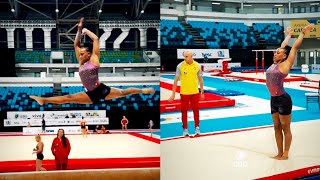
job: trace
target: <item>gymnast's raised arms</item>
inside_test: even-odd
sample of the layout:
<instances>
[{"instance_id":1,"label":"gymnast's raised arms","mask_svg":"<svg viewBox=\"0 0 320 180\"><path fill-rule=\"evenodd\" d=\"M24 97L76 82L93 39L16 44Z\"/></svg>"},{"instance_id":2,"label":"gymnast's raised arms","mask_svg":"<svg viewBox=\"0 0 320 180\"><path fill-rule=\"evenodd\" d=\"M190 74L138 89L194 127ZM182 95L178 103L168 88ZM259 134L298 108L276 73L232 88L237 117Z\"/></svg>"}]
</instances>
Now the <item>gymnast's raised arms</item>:
<instances>
[{"instance_id":1,"label":"gymnast's raised arms","mask_svg":"<svg viewBox=\"0 0 320 180\"><path fill-rule=\"evenodd\" d=\"M314 24L311 24L303 28L299 36L296 41L295 41L287 58L287 60L282 63L281 64L283 71L283 73L288 74L290 70L294 63L294 61L297 51L299 48L301 44L306 33L310 32L314 27Z\"/></svg>"},{"instance_id":2,"label":"gymnast's raised arms","mask_svg":"<svg viewBox=\"0 0 320 180\"><path fill-rule=\"evenodd\" d=\"M81 65L85 62L81 62L80 55L80 48L81 48L80 44L80 40L83 26L83 22L84 18L81 18L78 25L78 28L74 43L74 47L76 55L76 57L80 65Z\"/></svg>"}]
</instances>

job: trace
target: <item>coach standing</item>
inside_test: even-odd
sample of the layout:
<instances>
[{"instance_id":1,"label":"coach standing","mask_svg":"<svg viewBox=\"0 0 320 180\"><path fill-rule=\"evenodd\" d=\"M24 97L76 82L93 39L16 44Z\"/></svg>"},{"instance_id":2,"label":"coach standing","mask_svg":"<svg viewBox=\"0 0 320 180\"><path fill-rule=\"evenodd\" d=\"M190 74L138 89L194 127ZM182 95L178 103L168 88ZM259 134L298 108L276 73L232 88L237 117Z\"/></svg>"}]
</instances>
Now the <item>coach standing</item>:
<instances>
[{"instance_id":1,"label":"coach standing","mask_svg":"<svg viewBox=\"0 0 320 180\"><path fill-rule=\"evenodd\" d=\"M203 81L201 68L199 64L193 59L193 53L190 51L184 51L184 61L178 64L176 71L172 92L172 94L168 101L170 102L174 101L176 89L179 78L180 80L180 88L181 106L182 120L184 132L183 130L183 136L189 136L188 129L188 122L187 115L189 104L190 103L193 111L195 128L195 135L200 135L199 122L199 108L198 106L199 102L199 98L204 99ZM198 85L200 82L200 94L199 92Z\"/></svg>"}]
</instances>

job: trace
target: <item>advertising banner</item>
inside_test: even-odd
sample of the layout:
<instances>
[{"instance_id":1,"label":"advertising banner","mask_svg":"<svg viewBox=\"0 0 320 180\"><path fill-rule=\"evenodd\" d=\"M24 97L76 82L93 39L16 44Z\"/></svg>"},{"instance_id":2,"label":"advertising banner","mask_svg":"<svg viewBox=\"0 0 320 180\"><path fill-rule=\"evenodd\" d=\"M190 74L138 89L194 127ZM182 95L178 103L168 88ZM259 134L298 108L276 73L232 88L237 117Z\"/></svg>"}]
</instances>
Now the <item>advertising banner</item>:
<instances>
[{"instance_id":1,"label":"advertising banner","mask_svg":"<svg viewBox=\"0 0 320 180\"><path fill-rule=\"evenodd\" d=\"M81 134L81 130L80 126L62 126L58 127L46 127L45 134L57 134L57 133L59 129L63 129L65 132L65 134ZM40 127L24 127L23 130L23 134L26 135L32 135L41 134L42 132L42 128Z\"/></svg>"},{"instance_id":2,"label":"advertising banner","mask_svg":"<svg viewBox=\"0 0 320 180\"><path fill-rule=\"evenodd\" d=\"M292 34L296 39L299 36L303 28L308 25L313 23L315 26L312 30L305 35L304 38L320 38L320 19L316 20L291 20L290 22L290 26L292 30Z\"/></svg>"},{"instance_id":3,"label":"advertising banner","mask_svg":"<svg viewBox=\"0 0 320 180\"><path fill-rule=\"evenodd\" d=\"M96 118L102 118L106 117L106 111L102 110L83 110L79 111L13 111L7 112L7 118L10 119L42 119L43 116L46 119L55 119L74 118L82 118L80 117L89 118L93 117Z\"/></svg>"},{"instance_id":4,"label":"advertising banner","mask_svg":"<svg viewBox=\"0 0 320 180\"><path fill-rule=\"evenodd\" d=\"M196 59L204 59L205 57L209 59L216 58L229 58L229 49L177 49L177 58L180 59L184 59L184 52L188 50L192 52L193 54L193 58Z\"/></svg>"},{"instance_id":5,"label":"advertising banner","mask_svg":"<svg viewBox=\"0 0 320 180\"><path fill-rule=\"evenodd\" d=\"M27 126L29 122L31 126L41 126L42 124L42 119L5 119L4 122L4 127L19 126ZM45 119L45 122L46 126L54 126L73 125L79 125L80 127L81 118L66 118L64 119ZM109 123L109 118L87 118L83 119L85 120L87 125L108 125Z\"/></svg>"}]
</instances>

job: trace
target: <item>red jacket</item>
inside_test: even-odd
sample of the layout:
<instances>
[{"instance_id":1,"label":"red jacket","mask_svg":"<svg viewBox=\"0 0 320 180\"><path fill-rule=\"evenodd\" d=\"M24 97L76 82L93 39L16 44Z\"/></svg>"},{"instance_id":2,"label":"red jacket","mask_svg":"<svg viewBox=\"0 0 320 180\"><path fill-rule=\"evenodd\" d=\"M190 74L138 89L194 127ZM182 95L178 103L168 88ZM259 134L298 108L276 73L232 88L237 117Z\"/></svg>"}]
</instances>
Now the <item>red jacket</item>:
<instances>
[{"instance_id":1,"label":"red jacket","mask_svg":"<svg viewBox=\"0 0 320 180\"><path fill-rule=\"evenodd\" d=\"M66 139L67 145L65 148L63 145L62 140L61 140L57 137L53 140L51 150L54 156L55 156L55 160L62 164L65 163L67 163L69 153L70 153L71 148L70 143L67 137Z\"/></svg>"}]
</instances>

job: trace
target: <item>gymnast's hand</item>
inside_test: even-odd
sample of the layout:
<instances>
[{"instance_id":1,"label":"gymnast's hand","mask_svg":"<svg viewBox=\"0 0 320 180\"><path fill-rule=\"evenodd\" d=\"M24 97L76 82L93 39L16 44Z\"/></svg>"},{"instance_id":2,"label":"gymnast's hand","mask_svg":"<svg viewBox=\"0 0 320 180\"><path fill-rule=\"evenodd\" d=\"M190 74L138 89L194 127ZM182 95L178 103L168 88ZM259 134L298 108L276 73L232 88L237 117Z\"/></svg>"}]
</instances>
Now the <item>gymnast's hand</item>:
<instances>
[{"instance_id":1,"label":"gymnast's hand","mask_svg":"<svg viewBox=\"0 0 320 180\"><path fill-rule=\"evenodd\" d=\"M304 34L310 31L311 31L312 28L314 28L314 24L309 24L309 25L303 28L301 32Z\"/></svg>"},{"instance_id":2,"label":"gymnast's hand","mask_svg":"<svg viewBox=\"0 0 320 180\"><path fill-rule=\"evenodd\" d=\"M175 96L175 94L172 94L168 100L170 102L172 102L174 100Z\"/></svg>"},{"instance_id":3,"label":"gymnast's hand","mask_svg":"<svg viewBox=\"0 0 320 180\"><path fill-rule=\"evenodd\" d=\"M80 22L76 25L78 25L78 31L80 31L80 33L83 27L83 24L84 18L82 18L78 21Z\"/></svg>"},{"instance_id":4,"label":"gymnast's hand","mask_svg":"<svg viewBox=\"0 0 320 180\"><path fill-rule=\"evenodd\" d=\"M291 36L291 27L287 27L287 28L284 32L285 34Z\"/></svg>"},{"instance_id":5,"label":"gymnast's hand","mask_svg":"<svg viewBox=\"0 0 320 180\"><path fill-rule=\"evenodd\" d=\"M88 30L87 28L83 28L82 31L82 35L86 35L86 34Z\"/></svg>"}]
</instances>

